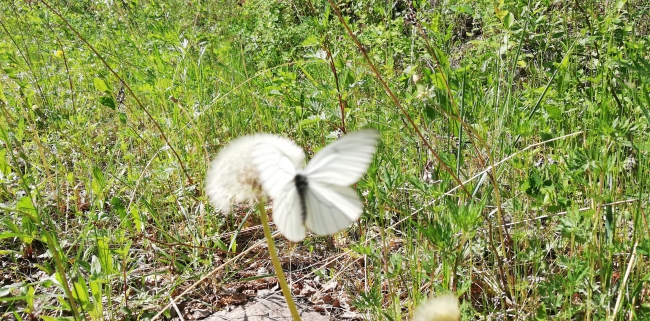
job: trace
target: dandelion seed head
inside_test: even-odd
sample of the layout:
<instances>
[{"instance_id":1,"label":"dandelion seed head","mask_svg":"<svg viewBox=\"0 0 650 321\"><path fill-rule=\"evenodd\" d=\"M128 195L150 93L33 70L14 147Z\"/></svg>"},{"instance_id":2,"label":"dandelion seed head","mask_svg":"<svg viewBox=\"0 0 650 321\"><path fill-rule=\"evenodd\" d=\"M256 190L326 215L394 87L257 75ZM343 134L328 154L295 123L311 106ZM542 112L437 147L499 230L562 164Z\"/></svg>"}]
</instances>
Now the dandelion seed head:
<instances>
[{"instance_id":1,"label":"dandelion seed head","mask_svg":"<svg viewBox=\"0 0 650 321\"><path fill-rule=\"evenodd\" d=\"M460 310L458 300L453 294L447 294L439 297L429 299L420 305L416 310L414 316L414 321L457 321L461 320Z\"/></svg>"},{"instance_id":2,"label":"dandelion seed head","mask_svg":"<svg viewBox=\"0 0 650 321\"><path fill-rule=\"evenodd\" d=\"M232 205L238 203L252 203L262 195L262 190L258 177L258 173L253 163L252 151L259 144L271 144L283 153L297 166L303 162L305 156L302 149L289 139L271 134L256 134L238 138L232 141L220 151L216 158L212 161L206 177L206 193L215 207L223 212L228 213Z\"/></svg>"}]
</instances>

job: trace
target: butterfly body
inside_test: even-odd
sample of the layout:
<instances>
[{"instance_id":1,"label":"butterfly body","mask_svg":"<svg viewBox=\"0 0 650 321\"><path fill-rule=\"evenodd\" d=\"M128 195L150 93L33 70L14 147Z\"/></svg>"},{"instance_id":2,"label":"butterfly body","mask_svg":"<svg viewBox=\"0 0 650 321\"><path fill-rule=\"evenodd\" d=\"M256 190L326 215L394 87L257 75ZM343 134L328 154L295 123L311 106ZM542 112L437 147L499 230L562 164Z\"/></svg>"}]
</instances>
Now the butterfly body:
<instances>
[{"instance_id":1,"label":"butterfly body","mask_svg":"<svg viewBox=\"0 0 650 321\"><path fill-rule=\"evenodd\" d=\"M307 211L306 207L305 194L307 192L308 184L307 177L304 175L300 174L296 174L294 180L297 192L300 200L301 210L301 216L304 224L306 219Z\"/></svg>"},{"instance_id":2,"label":"butterfly body","mask_svg":"<svg viewBox=\"0 0 650 321\"><path fill-rule=\"evenodd\" d=\"M318 235L331 235L344 229L359 218L363 211L363 203L355 191L349 187L360 179L366 171L373 157L379 137L378 131L372 130L361 130L342 138L327 146L317 153L303 170L296 167L282 151L269 145L259 145L254 152L254 164L258 171L260 181L264 190L273 200L273 219L277 227L286 238L296 242L305 238L305 227Z\"/></svg>"}]
</instances>

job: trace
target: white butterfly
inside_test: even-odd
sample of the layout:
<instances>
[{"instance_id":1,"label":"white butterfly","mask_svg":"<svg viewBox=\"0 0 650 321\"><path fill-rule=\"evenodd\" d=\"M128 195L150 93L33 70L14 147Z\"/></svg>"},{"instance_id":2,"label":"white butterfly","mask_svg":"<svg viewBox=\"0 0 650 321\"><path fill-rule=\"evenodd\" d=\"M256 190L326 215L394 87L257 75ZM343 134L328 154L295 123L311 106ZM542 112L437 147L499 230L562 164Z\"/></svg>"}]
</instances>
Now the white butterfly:
<instances>
[{"instance_id":1,"label":"white butterfly","mask_svg":"<svg viewBox=\"0 0 650 321\"><path fill-rule=\"evenodd\" d=\"M330 235L345 229L362 215L363 204L356 192L349 187L360 179L366 171L373 157L380 134L375 130L367 129L346 136L327 146L317 153L304 169L296 168L292 161L277 148L267 144L259 144L253 152L253 162L258 172L261 184L265 192L274 200L273 219L278 229L288 240L298 242L305 238L305 226L317 235Z\"/></svg>"}]
</instances>

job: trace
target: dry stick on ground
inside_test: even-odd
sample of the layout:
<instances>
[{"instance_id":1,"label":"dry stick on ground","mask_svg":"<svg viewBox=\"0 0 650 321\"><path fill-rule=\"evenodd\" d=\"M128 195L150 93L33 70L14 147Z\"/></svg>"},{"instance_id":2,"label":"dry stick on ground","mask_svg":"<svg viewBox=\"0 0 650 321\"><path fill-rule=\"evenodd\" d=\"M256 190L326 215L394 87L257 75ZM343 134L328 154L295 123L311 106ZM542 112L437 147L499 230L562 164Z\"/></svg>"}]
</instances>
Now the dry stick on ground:
<instances>
[{"instance_id":1,"label":"dry stick on ground","mask_svg":"<svg viewBox=\"0 0 650 321\"><path fill-rule=\"evenodd\" d=\"M175 298L179 298L187 294L192 290L219 271L232 262L242 257L250 252L254 249L261 245L266 243L266 240L261 240L252 246L231 259L214 269L203 277L194 283L174 298L170 298L171 303L167 304L162 310L151 319L152 321L155 320L163 314L172 304L175 300ZM274 238L281 234L277 231L273 236Z\"/></svg>"},{"instance_id":2,"label":"dry stick on ground","mask_svg":"<svg viewBox=\"0 0 650 321\"><path fill-rule=\"evenodd\" d=\"M181 321L184 321L184 319L181 312L178 308L178 307L172 299L170 297L170 303L174 309L177 313L177 314Z\"/></svg>"}]
</instances>

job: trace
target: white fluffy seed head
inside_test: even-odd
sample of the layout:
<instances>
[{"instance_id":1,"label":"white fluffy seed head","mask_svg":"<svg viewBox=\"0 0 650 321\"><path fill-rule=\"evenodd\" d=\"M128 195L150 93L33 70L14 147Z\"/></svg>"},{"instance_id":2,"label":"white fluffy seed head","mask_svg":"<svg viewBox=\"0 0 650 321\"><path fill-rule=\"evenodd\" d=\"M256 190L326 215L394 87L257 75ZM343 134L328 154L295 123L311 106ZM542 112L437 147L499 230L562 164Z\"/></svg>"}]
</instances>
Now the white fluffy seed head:
<instances>
[{"instance_id":1,"label":"white fluffy seed head","mask_svg":"<svg viewBox=\"0 0 650 321\"><path fill-rule=\"evenodd\" d=\"M447 294L438 297L429 299L420 305L416 310L414 316L414 321L461 321L461 315L458 300L453 294Z\"/></svg>"},{"instance_id":2,"label":"white fluffy seed head","mask_svg":"<svg viewBox=\"0 0 650 321\"><path fill-rule=\"evenodd\" d=\"M252 151L259 144L270 144L280 150L297 166L302 164L305 156L302 149L289 139L271 134L255 134L238 138L232 141L220 151L216 158L211 163L210 168L207 173L205 190L213 205L222 212L228 213L233 204L246 202L252 203L263 194L259 181L257 171L252 161Z\"/></svg>"}]
</instances>

